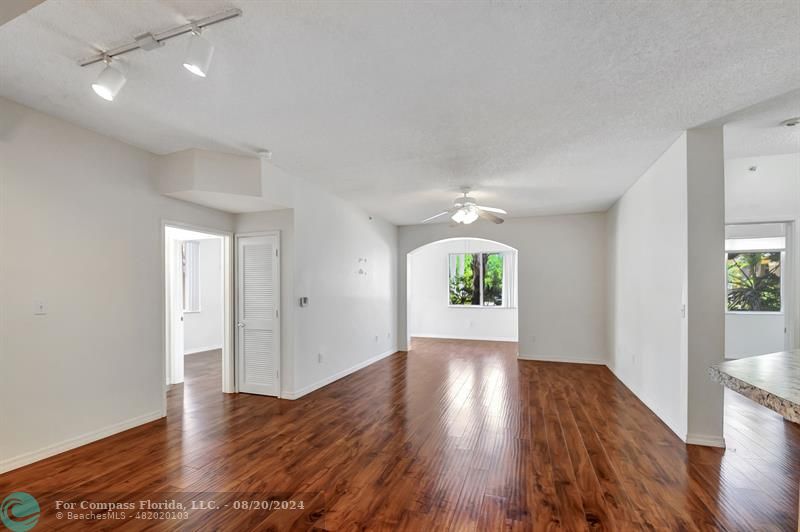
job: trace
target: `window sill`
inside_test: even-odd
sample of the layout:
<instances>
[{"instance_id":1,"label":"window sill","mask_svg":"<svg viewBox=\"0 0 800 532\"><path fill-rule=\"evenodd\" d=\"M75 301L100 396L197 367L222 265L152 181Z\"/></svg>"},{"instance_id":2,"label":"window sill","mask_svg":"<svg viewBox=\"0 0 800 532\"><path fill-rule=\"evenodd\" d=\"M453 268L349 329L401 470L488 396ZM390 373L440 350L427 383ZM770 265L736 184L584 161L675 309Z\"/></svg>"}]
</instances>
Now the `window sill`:
<instances>
[{"instance_id":1,"label":"window sill","mask_svg":"<svg viewBox=\"0 0 800 532\"><path fill-rule=\"evenodd\" d=\"M725 314L734 315L784 315L784 311L726 311Z\"/></svg>"},{"instance_id":2,"label":"window sill","mask_svg":"<svg viewBox=\"0 0 800 532\"><path fill-rule=\"evenodd\" d=\"M202 312L201 310L183 310L183 314L198 314Z\"/></svg>"},{"instance_id":3,"label":"window sill","mask_svg":"<svg viewBox=\"0 0 800 532\"><path fill-rule=\"evenodd\" d=\"M456 305L448 304L448 308L463 309L493 309L502 310L507 309L512 310L518 307L502 306L489 306L483 305L485 306L477 305Z\"/></svg>"}]
</instances>

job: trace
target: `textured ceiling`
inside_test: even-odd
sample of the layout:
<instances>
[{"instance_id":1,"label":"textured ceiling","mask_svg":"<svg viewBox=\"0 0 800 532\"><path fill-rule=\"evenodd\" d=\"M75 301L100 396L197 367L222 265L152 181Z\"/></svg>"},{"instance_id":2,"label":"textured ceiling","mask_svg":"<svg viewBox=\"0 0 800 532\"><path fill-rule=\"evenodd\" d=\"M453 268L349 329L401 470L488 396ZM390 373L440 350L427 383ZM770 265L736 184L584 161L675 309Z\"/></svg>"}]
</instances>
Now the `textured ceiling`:
<instances>
[{"instance_id":1,"label":"textured ceiling","mask_svg":"<svg viewBox=\"0 0 800 532\"><path fill-rule=\"evenodd\" d=\"M792 127L780 126L781 122L787 119L800 116L800 89L739 111L714 122L724 123L725 154L726 158L754 157L792 153L800 153L800 125ZM798 57L798 67L800 70L800 57Z\"/></svg>"},{"instance_id":2,"label":"textured ceiling","mask_svg":"<svg viewBox=\"0 0 800 532\"><path fill-rule=\"evenodd\" d=\"M414 223L450 205L460 185L472 185L480 202L505 208L516 216L606 209L686 129L800 88L800 1L666 2L377 2L117 1L93 2L49 0L0 28L0 95L153 151L167 153L192 147L240 152L263 146L273 150L275 163L293 174L308 178L398 224ZM113 47L144 31L157 31L234 6L244 9L244 17L206 30L217 49L208 79L195 78L179 66L186 45L178 39L153 52L135 52L125 57L129 81L114 103L97 99L88 86L101 67L78 68L75 61L98 49Z\"/></svg>"}]
</instances>

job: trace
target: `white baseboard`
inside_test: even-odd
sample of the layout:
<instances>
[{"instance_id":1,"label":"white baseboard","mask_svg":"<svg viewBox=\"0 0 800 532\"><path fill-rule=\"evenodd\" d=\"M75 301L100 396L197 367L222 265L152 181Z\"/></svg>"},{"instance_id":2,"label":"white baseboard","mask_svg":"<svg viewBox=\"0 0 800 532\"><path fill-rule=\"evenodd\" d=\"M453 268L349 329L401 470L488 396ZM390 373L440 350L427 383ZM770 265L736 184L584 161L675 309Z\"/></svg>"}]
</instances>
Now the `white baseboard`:
<instances>
[{"instance_id":1,"label":"white baseboard","mask_svg":"<svg viewBox=\"0 0 800 532\"><path fill-rule=\"evenodd\" d=\"M564 357L554 356L532 355L519 354L517 358L524 360L547 362L577 363L581 364L606 365L606 361L590 357L583 358L581 357Z\"/></svg>"},{"instance_id":2,"label":"white baseboard","mask_svg":"<svg viewBox=\"0 0 800 532\"><path fill-rule=\"evenodd\" d=\"M697 434L690 434L692 433L686 435L686 443L688 444L706 446L722 448L726 447L725 441L723 437Z\"/></svg>"},{"instance_id":3,"label":"white baseboard","mask_svg":"<svg viewBox=\"0 0 800 532\"><path fill-rule=\"evenodd\" d=\"M294 392L281 392L281 399L295 400L346 376L370 365L380 360L398 352L398 349L393 349L370 358L351 367L343 370Z\"/></svg>"},{"instance_id":4,"label":"white baseboard","mask_svg":"<svg viewBox=\"0 0 800 532\"><path fill-rule=\"evenodd\" d=\"M497 336L462 336L431 334L413 334L411 338L425 338L440 339L463 340L487 341L508 342L518 342L517 338Z\"/></svg>"},{"instance_id":5,"label":"white baseboard","mask_svg":"<svg viewBox=\"0 0 800 532\"><path fill-rule=\"evenodd\" d=\"M160 410L114 424L101 429L59 442L40 449L0 461L0 473L4 473L33 463L113 435L135 427L165 417Z\"/></svg>"},{"instance_id":6,"label":"white baseboard","mask_svg":"<svg viewBox=\"0 0 800 532\"><path fill-rule=\"evenodd\" d=\"M188 355L203 352L222 349L224 347L221 345L216 345L212 346L209 346L190 349L184 351L184 355Z\"/></svg>"},{"instance_id":7,"label":"white baseboard","mask_svg":"<svg viewBox=\"0 0 800 532\"><path fill-rule=\"evenodd\" d=\"M607 364L606 366L617 379L662 422L682 441L687 442L686 438L685 429L681 427L680 423L666 415L663 411L652 398L643 393L638 392L629 385L615 370L615 368Z\"/></svg>"}]
</instances>

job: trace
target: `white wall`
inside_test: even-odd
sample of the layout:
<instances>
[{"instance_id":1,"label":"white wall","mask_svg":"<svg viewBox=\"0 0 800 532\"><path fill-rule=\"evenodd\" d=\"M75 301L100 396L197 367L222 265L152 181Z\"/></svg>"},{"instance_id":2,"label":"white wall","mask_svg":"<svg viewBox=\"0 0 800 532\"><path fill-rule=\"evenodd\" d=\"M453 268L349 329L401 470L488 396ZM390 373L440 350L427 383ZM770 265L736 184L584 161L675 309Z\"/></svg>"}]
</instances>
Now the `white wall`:
<instances>
[{"instance_id":1,"label":"white wall","mask_svg":"<svg viewBox=\"0 0 800 532\"><path fill-rule=\"evenodd\" d=\"M610 285L609 311L610 369L685 442L722 447L723 389L708 378L708 368L724 358L724 284L721 276L724 252L724 178L721 128L690 129L678 138L609 211Z\"/></svg>"},{"instance_id":2,"label":"white wall","mask_svg":"<svg viewBox=\"0 0 800 532\"><path fill-rule=\"evenodd\" d=\"M428 337L507 341L517 342L517 319L516 296L512 300L514 307L454 307L449 305L448 262L450 253L507 252L515 261L516 250L506 245L484 240L464 239L454 239L427 245L408 255L408 272L409 332L412 337ZM516 280L511 278L509 286L516 286Z\"/></svg>"},{"instance_id":3,"label":"white wall","mask_svg":"<svg viewBox=\"0 0 800 532\"><path fill-rule=\"evenodd\" d=\"M161 221L165 219L221 230L233 230L233 216L158 195L150 178L153 157L148 153L0 98L0 318L0 404L5 405L0 431L0 470L13 468L163 415L163 253ZM46 302L47 315L34 316L34 301Z\"/></svg>"},{"instance_id":4,"label":"white wall","mask_svg":"<svg viewBox=\"0 0 800 532\"><path fill-rule=\"evenodd\" d=\"M277 203L292 206L293 256L293 276L291 290L287 285L285 266L282 262L282 291L291 299L284 304L284 312L291 308L291 315L284 314L283 326L290 322L289 332L294 340L291 347L284 345L281 350L292 350L291 358L283 357L283 377L289 372L293 375L282 380L282 397L297 398L397 350L397 228L377 217L373 217L351 204L298 177L290 177L279 168L265 162L262 170L265 195ZM275 221L269 212L240 215L237 232L275 229ZM309 297L309 307L298 307L298 297ZM366 275L358 274L359 269L366 270Z\"/></svg>"},{"instance_id":5,"label":"white wall","mask_svg":"<svg viewBox=\"0 0 800 532\"><path fill-rule=\"evenodd\" d=\"M782 351L785 347L784 338L785 319L783 313L726 313L725 320L725 358L740 358Z\"/></svg>"},{"instance_id":6,"label":"white wall","mask_svg":"<svg viewBox=\"0 0 800 532\"><path fill-rule=\"evenodd\" d=\"M687 247L686 222L686 137L685 133L658 159L608 212L609 262L609 368L630 389L680 437L685 438L687 431L687 400L686 363L687 351L685 325L680 309L685 302Z\"/></svg>"},{"instance_id":7,"label":"white wall","mask_svg":"<svg viewBox=\"0 0 800 532\"><path fill-rule=\"evenodd\" d=\"M397 349L397 227L377 217L372 217L357 207L298 179L295 209L295 297L309 297L310 306L296 309L295 352L295 395L301 395L380 357L394 353ZM318 354L322 354L323 361L318 363ZM363 268L367 275L357 273Z\"/></svg>"},{"instance_id":8,"label":"white wall","mask_svg":"<svg viewBox=\"0 0 800 532\"><path fill-rule=\"evenodd\" d=\"M184 312L184 352L189 354L216 349L221 349L223 345L223 291L222 238L199 239L199 273L200 295L200 312Z\"/></svg>"},{"instance_id":9,"label":"white wall","mask_svg":"<svg viewBox=\"0 0 800 532\"><path fill-rule=\"evenodd\" d=\"M607 264L606 213L518 218L510 218L500 225L479 222L466 226L451 227L447 224L431 224L399 227L399 294L407 294L406 255L419 247L442 239L458 237L482 238L504 243L518 250L518 305L519 353L521 358L597 363L606 363L606 270ZM406 296L399 299L398 330L401 342L405 342L407 335L407 313Z\"/></svg>"}]
</instances>

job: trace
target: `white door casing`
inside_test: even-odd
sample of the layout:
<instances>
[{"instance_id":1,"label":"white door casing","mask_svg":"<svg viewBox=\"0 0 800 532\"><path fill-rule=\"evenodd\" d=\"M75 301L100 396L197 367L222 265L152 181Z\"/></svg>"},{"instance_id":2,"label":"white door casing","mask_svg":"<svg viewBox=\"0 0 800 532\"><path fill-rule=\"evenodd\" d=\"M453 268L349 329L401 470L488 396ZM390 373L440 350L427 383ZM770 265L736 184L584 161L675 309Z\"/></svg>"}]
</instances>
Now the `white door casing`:
<instances>
[{"instance_id":1,"label":"white door casing","mask_svg":"<svg viewBox=\"0 0 800 532\"><path fill-rule=\"evenodd\" d=\"M238 392L275 396L280 395L280 308L279 232L252 236L237 236L237 269L236 340L237 363L236 372Z\"/></svg>"},{"instance_id":2,"label":"white door casing","mask_svg":"<svg viewBox=\"0 0 800 532\"><path fill-rule=\"evenodd\" d=\"M183 269L181 247L182 242L171 238L168 242L168 265L169 271L168 279L169 287L168 291L171 328L170 339L170 350L168 380L168 384L176 384L184 382L184 323L183 300Z\"/></svg>"}]
</instances>

